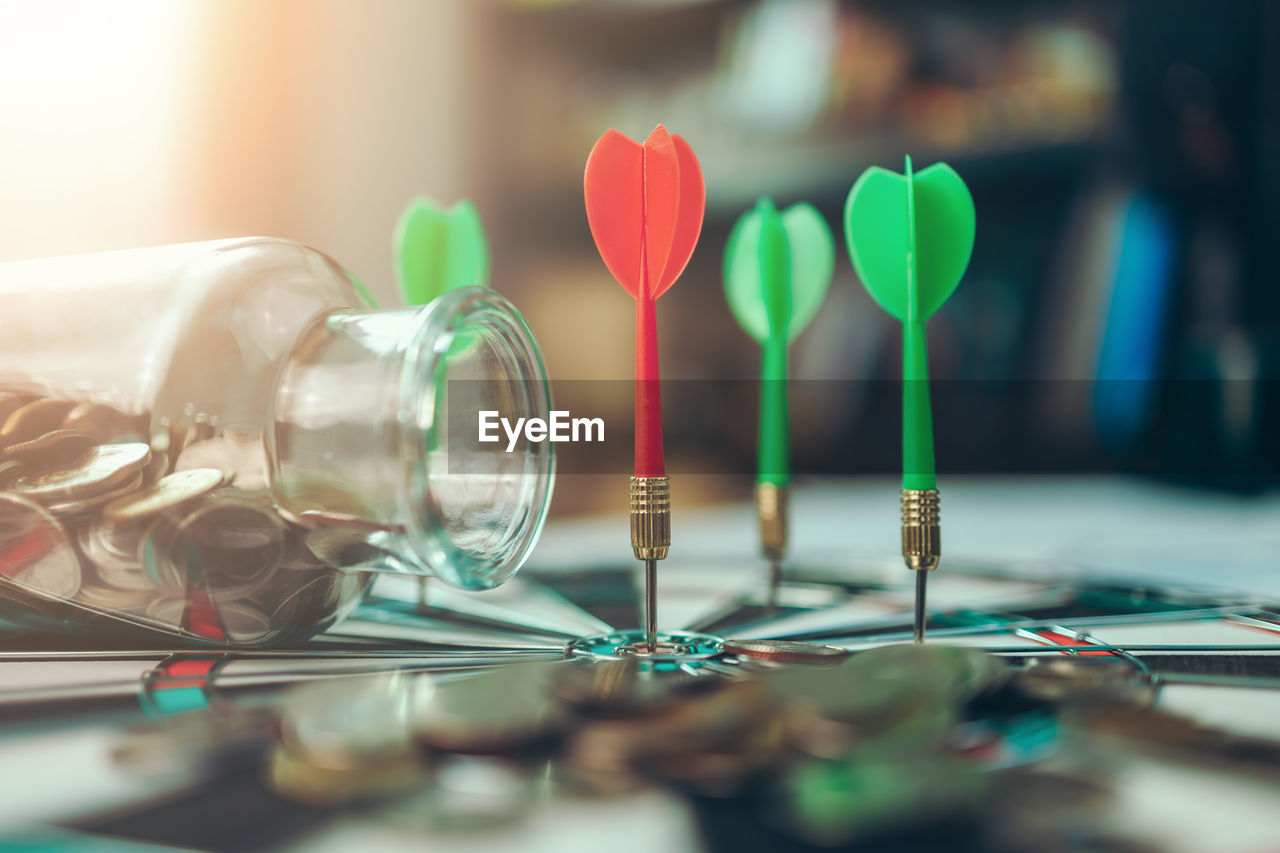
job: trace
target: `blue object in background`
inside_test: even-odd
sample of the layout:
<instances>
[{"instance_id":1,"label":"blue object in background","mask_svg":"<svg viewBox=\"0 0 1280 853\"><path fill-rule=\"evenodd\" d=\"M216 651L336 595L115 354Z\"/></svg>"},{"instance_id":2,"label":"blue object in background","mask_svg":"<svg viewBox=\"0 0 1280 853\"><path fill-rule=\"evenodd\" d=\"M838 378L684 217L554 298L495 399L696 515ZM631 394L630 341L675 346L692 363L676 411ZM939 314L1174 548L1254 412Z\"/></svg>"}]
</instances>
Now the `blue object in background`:
<instances>
[{"instance_id":1,"label":"blue object in background","mask_svg":"<svg viewBox=\"0 0 1280 853\"><path fill-rule=\"evenodd\" d=\"M1173 230L1165 211L1149 197L1139 194L1118 210L1115 269L1110 301L1101 320L1102 333L1094 389L1094 422L1100 445L1110 453L1123 455L1131 451L1154 405L1161 372L1161 353L1172 297Z\"/></svg>"}]
</instances>

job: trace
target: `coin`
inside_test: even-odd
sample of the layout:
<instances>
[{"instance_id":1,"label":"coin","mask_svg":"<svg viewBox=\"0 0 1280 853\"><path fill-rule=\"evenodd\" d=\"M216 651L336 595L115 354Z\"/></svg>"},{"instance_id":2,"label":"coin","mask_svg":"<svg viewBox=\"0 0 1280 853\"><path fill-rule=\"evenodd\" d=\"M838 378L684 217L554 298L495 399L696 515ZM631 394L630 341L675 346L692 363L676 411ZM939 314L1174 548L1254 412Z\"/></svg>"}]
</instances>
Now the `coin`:
<instances>
[{"instance_id":1,"label":"coin","mask_svg":"<svg viewBox=\"0 0 1280 853\"><path fill-rule=\"evenodd\" d=\"M40 502L66 501L85 498L110 490L138 473L148 461L150 449L146 443L132 443L101 445L93 449L84 461L71 466L42 468L21 474L10 483L10 488Z\"/></svg>"},{"instance_id":2,"label":"coin","mask_svg":"<svg viewBox=\"0 0 1280 853\"><path fill-rule=\"evenodd\" d=\"M661 672L640 658L569 662L557 669L554 689L558 698L586 714L597 716L625 716L649 713L674 704L693 692L704 689L713 689L724 684L720 680L692 675L678 668Z\"/></svg>"},{"instance_id":3,"label":"coin","mask_svg":"<svg viewBox=\"0 0 1280 853\"><path fill-rule=\"evenodd\" d=\"M225 476L219 469L195 468L176 472L162 478L151 486L110 502L102 510L103 517L108 521L117 522L136 520L170 509L212 491L224 482Z\"/></svg>"},{"instance_id":4,"label":"coin","mask_svg":"<svg viewBox=\"0 0 1280 853\"><path fill-rule=\"evenodd\" d=\"M75 401L62 399L41 398L29 402L13 411L0 425L0 446L8 446L25 442L58 428L66 414L77 405Z\"/></svg>"},{"instance_id":5,"label":"coin","mask_svg":"<svg viewBox=\"0 0 1280 853\"><path fill-rule=\"evenodd\" d=\"M177 527L174 538L160 552L180 569L183 577L192 572L212 591L245 593L266 582L279 566L290 544L290 531L277 514L268 508L237 498L233 489L204 498Z\"/></svg>"},{"instance_id":6,"label":"coin","mask_svg":"<svg viewBox=\"0 0 1280 853\"><path fill-rule=\"evenodd\" d=\"M0 452L0 460L16 460L28 465L40 467L60 464L73 464L81 460L86 453L98 443L94 437L82 432L62 429L49 432L27 441L9 446Z\"/></svg>"},{"instance_id":7,"label":"coin","mask_svg":"<svg viewBox=\"0 0 1280 853\"><path fill-rule=\"evenodd\" d=\"M949 673L935 654L873 654L892 647L884 647L855 655L830 668L792 667L766 670L758 678L784 706L789 741L802 752L825 758L846 758L854 748L879 752L922 753L935 749L951 730L960 706Z\"/></svg>"},{"instance_id":8,"label":"coin","mask_svg":"<svg viewBox=\"0 0 1280 853\"><path fill-rule=\"evenodd\" d=\"M46 505L50 511L61 517L81 516L80 523L87 523L83 516L112 501L131 494L143 485L143 474L139 471L125 482L107 491L86 496L81 496L71 500L52 502Z\"/></svg>"},{"instance_id":9,"label":"coin","mask_svg":"<svg viewBox=\"0 0 1280 853\"><path fill-rule=\"evenodd\" d=\"M1023 693L1038 699L1058 703L1147 707L1155 703L1158 687L1148 673L1141 672L1129 662L1119 657L1087 657L1075 655L1032 659L1013 675L1014 686Z\"/></svg>"},{"instance_id":10,"label":"coin","mask_svg":"<svg viewBox=\"0 0 1280 853\"><path fill-rule=\"evenodd\" d=\"M113 443L144 438L146 432L146 423L149 419L144 415L128 415L113 407L105 404L92 402L81 402L65 414L60 428L88 433L103 442Z\"/></svg>"},{"instance_id":11,"label":"coin","mask_svg":"<svg viewBox=\"0 0 1280 853\"><path fill-rule=\"evenodd\" d=\"M34 394L10 392L0 396L0 424L2 424L8 417L12 413L37 397Z\"/></svg>"},{"instance_id":12,"label":"coin","mask_svg":"<svg viewBox=\"0 0 1280 853\"><path fill-rule=\"evenodd\" d=\"M266 488L270 482L266 452L260 439L240 434L233 436L225 435L193 442L182 448L175 458L174 472L200 468L213 468L233 475L239 488L250 489Z\"/></svg>"},{"instance_id":13,"label":"coin","mask_svg":"<svg viewBox=\"0 0 1280 853\"><path fill-rule=\"evenodd\" d=\"M425 828L435 832L450 833L480 832L492 833L496 828L515 824L529 813L535 802L534 782L522 769L509 762L491 758L452 756L438 763L432 784L419 794L393 804L379 815L392 826L412 831Z\"/></svg>"},{"instance_id":14,"label":"coin","mask_svg":"<svg viewBox=\"0 0 1280 853\"><path fill-rule=\"evenodd\" d=\"M417 677L412 694L411 719L417 739L433 747L464 753L491 754L533 745L560 732L568 721L567 713L552 694L552 683L558 663L527 663L498 668L473 677L451 681L433 681L426 677Z\"/></svg>"},{"instance_id":15,"label":"coin","mask_svg":"<svg viewBox=\"0 0 1280 853\"><path fill-rule=\"evenodd\" d=\"M141 612L155 594L147 590L123 589L97 585L83 585L74 598L77 602L96 609L108 612L125 613Z\"/></svg>"},{"instance_id":16,"label":"coin","mask_svg":"<svg viewBox=\"0 0 1280 853\"><path fill-rule=\"evenodd\" d=\"M411 721L413 691L416 677L400 672L389 673L320 682L300 688L289 696L281 724L281 744L290 752L305 759L314 766L332 769L345 769L370 759L416 750Z\"/></svg>"},{"instance_id":17,"label":"coin","mask_svg":"<svg viewBox=\"0 0 1280 853\"><path fill-rule=\"evenodd\" d=\"M357 532L391 532L404 533L403 525L383 523L351 514L316 510L308 510L295 514L280 507L279 513L291 522L299 526L315 529L324 529L337 528Z\"/></svg>"},{"instance_id":18,"label":"coin","mask_svg":"<svg viewBox=\"0 0 1280 853\"><path fill-rule=\"evenodd\" d=\"M10 493L0 493L0 575L28 589L43 595L66 599L75 596L81 585L81 568L79 559L62 526L48 511L31 501Z\"/></svg>"},{"instance_id":19,"label":"coin","mask_svg":"<svg viewBox=\"0 0 1280 853\"><path fill-rule=\"evenodd\" d=\"M762 754L767 751L772 761L784 746L779 727L778 706L757 682L745 680L720 681L716 690L691 695L659 711L640 716L592 720L573 734L564 755L565 775L570 780L625 790L636 786L627 776L646 776L708 793L731 792L763 763Z\"/></svg>"},{"instance_id":20,"label":"coin","mask_svg":"<svg viewBox=\"0 0 1280 853\"><path fill-rule=\"evenodd\" d=\"M780 663L812 664L825 665L833 664L848 657L850 652L839 647L823 644L775 640L732 640L724 642L724 651L737 656Z\"/></svg>"},{"instance_id":21,"label":"coin","mask_svg":"<svg viewBox=\"0 0 1280 853\"><path fill-rule=\"evenodd\" d=\"M311 805L328 805L397 792L419 781L428 767L427 757L415 747L410 719L413 677L401 672L375 676L333 680L300 688L289 696L282 716L279 746L273 753L268 772L269 785L283 796Z\"/></svg>"},{"instance_id":22,"label":"coin","mask_svg":"<svg viewBox=\"0 0 1280 853\"><path fill-rule=\"evenodd\" d=\"M372 584L373 574L334 569L317 562L312 564L312 576L304 578L300 587L296 579L300 576L284 572L277 573L270 585L256 593L259 603L271 613L270 620L273 627L281 632L279 639L302 639L331 624L358 604ZM272 607L274 600L280 603Z\"/></svg>"},{"instance_id":23,"label":"coin","mask_svg":"<svg viewBox=\"0 0 1280 853\"><path fill-rule=\"evenodd\" d=\"M114 565L103 563L95 563L94 567L98 579L106 585L116 589L127 590L137 590L156 591L156 584L140 567L132 568L120 565Z\"/></svg>"},{"instance_id":24,"label":"coin","mask_svg":"<svg viewBox=\"0 0 1280 853\"><path fill-rule=\"evenodd\" d=\"M272 630L268 617L248 600L216 601L201 588L191 587L185 596L172 596L150 597L145 609L145 617L168 628L178 628L196 635L206 640L252 645L266 638Z\"/></svg>"}]
</instances>

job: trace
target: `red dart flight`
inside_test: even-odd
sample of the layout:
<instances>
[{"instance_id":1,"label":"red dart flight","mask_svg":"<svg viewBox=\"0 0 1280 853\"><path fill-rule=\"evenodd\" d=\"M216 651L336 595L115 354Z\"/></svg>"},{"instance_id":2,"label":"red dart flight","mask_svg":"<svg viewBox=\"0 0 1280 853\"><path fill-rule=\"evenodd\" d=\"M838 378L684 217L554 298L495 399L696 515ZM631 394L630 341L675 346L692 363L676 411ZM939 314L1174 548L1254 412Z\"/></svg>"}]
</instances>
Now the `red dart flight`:
<instances>
[{"instance_id":1,"label":"red dart flight","mask_svg":"<svg viewBox=\"0 0 1280 853\"><path fill-rule=\"evenodd\" d=\"M656 477L664 475L655 300L668 290L684 270L698 240L705 209L705 188L699 163L688 143L659 124L642 145L615 130L608 130L595 144L586 163L584 183L586 213L595 244L612 276L636 299L635 477Z\"/></svg>"}]
</instances>

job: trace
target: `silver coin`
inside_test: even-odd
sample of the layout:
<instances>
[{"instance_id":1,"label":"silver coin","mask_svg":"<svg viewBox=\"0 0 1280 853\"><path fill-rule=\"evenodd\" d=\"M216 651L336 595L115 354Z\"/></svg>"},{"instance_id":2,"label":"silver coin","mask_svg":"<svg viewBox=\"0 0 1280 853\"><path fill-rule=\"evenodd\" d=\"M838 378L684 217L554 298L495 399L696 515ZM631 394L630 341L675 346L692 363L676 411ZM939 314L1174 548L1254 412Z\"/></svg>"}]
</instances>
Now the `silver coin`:
<instances>
[{"instance_id":1,"label":"silver coin","mask_svg":"<svg viewBox=\"0 0 1280 853\"><path fill-rule=\"evenodd\" d=\"M146 443L133 443L101 445L93 449L84 461L71 466L43 468L21 474L10 483L10 489L42 503L79 500L109 491L139 474L149 459L150 449Z\"/></svg>"},{"instance_id":2,"label":"silver coin","mask_svg":"<svg viewBox=\"0 0 1280 853\"><path fill-rule=\"evenodd\" d=\"M97 510L104 505L129 495L141 488L143 483L143 475L141 470L122 484L105 492L86 497L82 497L72 500L52 502L45 505L53 513L60 516L83 516L89 513L94 513L94 522L97 518Z\"/></svg>"},{"instance_id":3,"label":"silver coin","mask_svg":"<svg viewBox=\"0 0 1280 853\"><path fill-rule=\"evenodd\" d=\"M335 570L321 565L316 570L320 575L297 585L296 576L281 572L273 584L257 592L255 597L263 608L271 613L270 621L280 640L302 640L320 632L346 615L358 604L373 584L373 573ZM278 600L279 604L272 608L272 602Z\"/></svg>"},{"instance_id":4,"label":"silver coin","mask_svg":"<svg viewBox=\"0 0 1280 853\"><path fill-rule=\"evenodd\" d=\"M81 567L79 559L61 524L43 508L31 501L10 493L0 493L0 574L27 589L42 595L65 599L73 598L81 587Z\"/></svg>"},{"instance_id":5,"label":"silver coin","mask_svg":"<svg viewBox=\"0 0 1280 853\"><path fill-rule=\"evenodd\" d=\"M112 525L102 524L91 525L82 532L79 539L79 545L83 553L94 562L107 561L140 567L142 563L141 551L143 540L155 522L154 518L138 522Z\"/></svg>"},{"instance_id":6,"label":"silver coin","mask_svg":"<svg viewBox=\"0 0 1280 853\"><path fill-rule=\"evenodd\" d=\"M392 826L411 831L425 829L447 833L492 833L495 828L515 824L528 814L536 803L534 780L518 766L500 759L490 758L452 756L441 762L433 777L433 784L417 795L392 803L380 816Z\"/></svg>"},{"instance_id":7,"label":"silver coin","mask_svg":"<svg viewBox=\"0 0 1280 853\"><path fill-rule=\"evenodd\" d=\"M157 590L157 584L143 569L140 565L131 565L109 562L98 562L93 564L94 572L99 580L104 584L118 589L141 590Z\"/></svg>"},{"instance_id":8,"label":"silver coin","mask_svg":"<svg viewBox=\"0 0 1280 853\"><path fill-rule=\"evenodd\" d=\"M236 433L189 443L176 458L174 472L203 468L211 468L226 472L235 479L237 486L244 489L256 489L268 487L269 481L267 456L261 440L255 436L249 437Z\"/></svg>"},{"instance_id":9,"label":"silver coin","mask_svg":"<svg viewBox=\"0 0 1280 853\"><path fill-rule=\"evenodd\" d=\"M293 513L283 508L278 508L278 512L287 520L298 526L314 529L340 529L358 533L372 533L381 532L404 533L404 525L388 524L346 513L317 510L305 510L299 513Z\"/></svg>"},{"instance_id":10,"label":"silver coin","mask_svg":"<svg viewBox=\"0 0 1280 853\"><path fill-rule=\"evenodd\" d=\"M206 494L223 484L226 475L219 469L197 468L176 472L162 478L153 485L108 503L102 510L103 519L112 522L133 521L171 509Z\"/></svg>"},{"instance_id":11,"label":"silver coin","mask_svg":"<svg viewBox=\"0 0 1280 853\"><path fill-rule=\"evenodd\" d=\"M76 601L91 608L112 613L141 613L154 597L154 593L146 590L122 589L97 585L83 585L75 597Z\"/></svg>"},{"instance_id":12,"label":"silver coin","mask_svg":"<svg viewBox=\"0 0 1280 853\"><path fill-rule=\"evenodd\" d=\"M169 628L175 628L196 634L204 639L222 643L253 644L267 637L270 633L271 626L267 616L250 602L244 601L217 603L208 600L197 602L194 598L165 596L153 599L146 608L146 618ZM215 617L217 624L205 626L190 623L187 618L193 607L202 610L209 609L202 615Z\"/></svg>"},{"instance_id":13,"label":"silver coin","mask_svg":"<svg viewBox=\"0 0 1280 853\"><path fill-rule=\"evenodd\" d=\"M145 532L140 543L139 558L144 571L160 590L169 595L181 596L186 593L187 577L181 565L167 556L176 536L176 529L162 519L157 519Z\"/></svg>"},{"instance_id":14,"label":"silver coin","mask_svg":"<svg viewBox=\"0 0 1280 853\"><path fill-rule=\"evenodd\" d=\"M277 570L290 545L291 532L275 512L252 501L241 500L231 492L206 499L179 523L172 538L165 541L159 551L162 557L171 561L181 577L201 583L212 593L243 595L266 583Z\"/></svg>"},{"instance_id":15,"label":"silver coin","mask_svg":"<svg viewBox=\"0 0 1280 853\"><path fill-rule=\"evenodd\" d=\"M494 669L474 677L452 681L435 681L422 677L413 683L411 719L418 739L432 747L465 753L492 754L533 742L560 731L568 722L566 707L555 698L552 687L558 663L525 663Z\"/></svg>"}]
</instances>

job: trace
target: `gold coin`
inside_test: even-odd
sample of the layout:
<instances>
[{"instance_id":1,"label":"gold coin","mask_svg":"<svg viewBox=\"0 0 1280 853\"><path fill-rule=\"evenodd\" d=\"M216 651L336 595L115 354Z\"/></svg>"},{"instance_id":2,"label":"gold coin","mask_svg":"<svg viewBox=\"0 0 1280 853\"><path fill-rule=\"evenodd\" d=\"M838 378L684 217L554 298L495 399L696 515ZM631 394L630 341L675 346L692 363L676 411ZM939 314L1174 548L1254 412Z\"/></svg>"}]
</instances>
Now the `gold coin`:
<instances>
[{"instance_id":1,"label":"gold coin","mask_svg":"<svg viewBox=\"0 0 1280 853\"><path fill-rule=\"evenodd\" d=\"M27 393L17 393L9 392L0 397L0 424L2 424L8 417L12 413L36 398L35 395Z\"/></svg>"},{"instance_id":2,"label":"gold coin","mask_svg":"<svg viewBox=\"0 0 1280 853\"><path fill-rule=\"evenodd\" d=\"M223 484L225 476L222 471L210 468L196 468L176 472L164 477L151 486L108 503L103 510L103 517L110 522L122 522L140 519L165 511L205 494Z\"/></svg>"},{"instance_id":3,"label":"gold coin","mask_svg":"<svg viewBox=\"0 0 1280 853\"><path fill-rule=\"evenodd\" d=\"M142 438L146 429L146 415L128 415L108 405L91 402L82 402L67 412L61 423L61 428L88 433L103 442L118 442L126 440Z\"/></svg>"},{"instance_id":4,"label":"gold coin","mask_svg":"<svg viewBox=\"0 0 1280 853\"><path fill-rule=\"evenodd\" d=\"M0 452L0 460L17 460L27 465L46 466L61 464L72 464L82 460L89 450L99 442L93 437L87 434L70 430L61 429L45 433L33 439L9 446Z\"/></svg>"},{"instance_id":5,"label":"gold coin","mask_svg":"<svg viewBox=\"0 0 1280 853\"><path fill-rule=\"evenodd\" d=\"M59 427L67 413L76 407L76 401L44 398L33 401L22 406L11 413L0 426L0 445L12 445L28 441Z\"/></svg>"}]
</instances>

